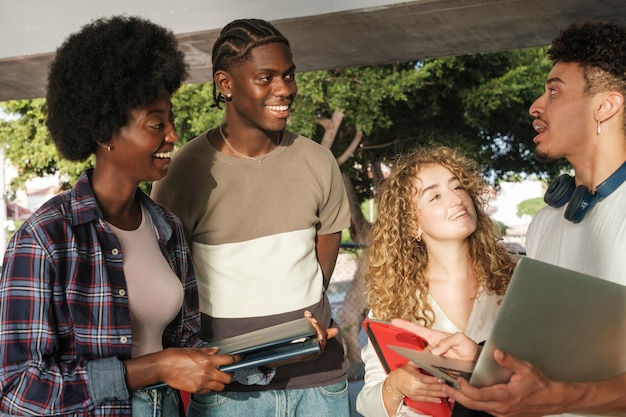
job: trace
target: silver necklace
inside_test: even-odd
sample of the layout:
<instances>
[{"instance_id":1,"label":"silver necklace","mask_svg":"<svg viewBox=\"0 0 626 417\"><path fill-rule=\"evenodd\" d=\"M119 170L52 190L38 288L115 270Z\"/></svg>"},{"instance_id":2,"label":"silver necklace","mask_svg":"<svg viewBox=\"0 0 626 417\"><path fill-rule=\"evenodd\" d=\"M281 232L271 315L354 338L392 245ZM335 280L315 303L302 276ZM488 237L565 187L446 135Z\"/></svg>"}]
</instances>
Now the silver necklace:
<instances>
[{"instance_id":1,"label":"silver necklace","mask_svg":"<svg viewBox=\"0 0 626 417\"><path fill-rule=\"evenodd\" d=\"M219 132L223 141L232 153L239 157L247 159L256 161L260 164L267 156L271 152L281 143L282 139L282 130L279 134L278 140L273 147L268 153L263 155L259 157L253 157L242 153L236 150L230 143L223 132L222 127L222 123L219 126Z\"/></svg>"}]
</instances>

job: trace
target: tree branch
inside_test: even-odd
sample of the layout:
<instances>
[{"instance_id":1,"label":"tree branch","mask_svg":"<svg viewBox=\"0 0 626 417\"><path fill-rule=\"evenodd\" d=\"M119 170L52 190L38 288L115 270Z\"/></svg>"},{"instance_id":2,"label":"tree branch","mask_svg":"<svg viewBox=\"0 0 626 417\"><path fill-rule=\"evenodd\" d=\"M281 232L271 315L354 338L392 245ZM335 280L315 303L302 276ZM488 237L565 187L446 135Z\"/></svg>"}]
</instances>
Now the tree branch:
<instances>
[{"instance_id":1,"label":"tree branch","mask_svg":"<svg viewBox=\"0 0 626 417\"><path fill-rule=\"evenodd\" d=\"M355 151L361 142L363 135L362 129L358 129L354 137L350 144L346 149L340 156L336 158L338 163L340 166L346 161L354 156Z\"/></svg>"},{"instance_id":2,"label":"tree branch","mask_svg":"<svg viewBox=\"0 0 626 417\"><path fill-rule=\"evenodd\" d=\"M331 149L337 134L339 128L341 124L344 117L344 112L335 110L331 118L320 118L316 120L316 124L318 124L324 128L325 132L321 141L320 144L328 149Z\"/></svg>"}]
</instances>

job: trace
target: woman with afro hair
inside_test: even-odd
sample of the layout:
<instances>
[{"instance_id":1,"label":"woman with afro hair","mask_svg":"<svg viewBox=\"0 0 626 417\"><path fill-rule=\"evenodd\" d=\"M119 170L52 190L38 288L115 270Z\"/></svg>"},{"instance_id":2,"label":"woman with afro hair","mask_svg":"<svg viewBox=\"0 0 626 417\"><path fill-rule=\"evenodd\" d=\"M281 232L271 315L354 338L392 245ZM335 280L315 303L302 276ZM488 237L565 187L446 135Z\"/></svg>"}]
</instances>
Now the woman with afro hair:
<instances>
[{"instance_id":1,"label":"woman with afro hair","mask_svg":"<svg viewBox=\"0 0 626 417\"><path fill-rule=\"evenodd\" d=\"M141 182L164 178L177 137L171 98L186 77L189 70L172 31L137 17L110 17L91 22L65 40L50 67L47 97L47 126L62 157L79 162L95 154L95 166L83 173L72 189L55 196L39 208L13 236L6 251L0 283L0 415L39 416L65 415L80 416L172 416L181 413L178 390L205 392L222 389L233 377L217 368L238 359L230 355L216 355L216 349L201 348L198 336L200 321L195 275L180 220L150 199L138 187Z\"/></svg>"},{"instance_id":2,"label":"woman with afro hair","mask_svg":"<svg viewBox=\"0 0 626 417\"><path fill-rule=\"evenodd\" d=\"M399 318L448 333L464 333L477 342L485 340L492 325L515 265L504 244L496 226L486 211L486 185L476 162L447 147L431 145L417 148L395 160L390 175L378 189L376 197L378 214L372 229L365 280L370 317L385 321ZM423 374L411 362L386 374L371 342L361 351L365 367L364 386L357 399L357 409L365 416L420 415L416 408L404 405L405 398L415 401L448 404L442 384L436 377Z\"/></svg>"}]
</instances>

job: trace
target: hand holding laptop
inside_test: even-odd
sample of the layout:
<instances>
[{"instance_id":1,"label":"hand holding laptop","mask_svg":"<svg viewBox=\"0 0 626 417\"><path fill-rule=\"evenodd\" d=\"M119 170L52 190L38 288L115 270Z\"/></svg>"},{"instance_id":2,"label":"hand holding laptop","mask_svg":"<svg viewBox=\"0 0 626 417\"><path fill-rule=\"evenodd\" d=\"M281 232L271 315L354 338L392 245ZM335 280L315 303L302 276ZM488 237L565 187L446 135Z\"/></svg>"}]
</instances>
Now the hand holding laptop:
<instances>
[{"instance_id":1,"label":"hand holding laptop","mask_svg":"<svg viewBox=\"0 0 626 417\"><path fill-rule=\"evenodd\" d=\"M472 386L466 379L458 378L456 387L448 386L443 387L448 397L453 401L458 402L471 409L489 410L492 415L511 415L511 411L507 408L509 404L516 404L514 408L519 409L516 402L511 398L520 398L524 393L524 398L528 398L529 407L544 404L550 404L553 397L541 398L551 392L542 388L559 383L550 380L538 369L528 362L517 359L497 349L494 352L494 358L499 365L510 370L515 375L503 390L504 386L499 384L492 387L479 388ZM411 332L427 340L429 344L425 351L430 349L430 353L463 360L470 360L474 361L480 351L480 346L464 335L460 333L453 334L430 329L402 319L394 319L390 322L395 326ZM524 408L528 413L540 415L544 413L539 409ZM486 408L495 403L498 408Z\"/></svg>"},{"instance_id":2,"label":"hand holding laptop","mask_svg":"<svg viewBox=\"0 0 626 417\"><path fill-rule=\"evenodd\" d=\"M501 366L511 371L513 375L508 383L479 388L462 379L458 381L458 390L451 387L445 387L447 395L452 399L470 409L486 411L493 415L514 417L520 414L527 415L537 415L554 414L555 410L550 408L558 397L558 393L566 392L561 387L569 383L548 380L544 373L529 362L518 359L496 348L493 355L496 362Z\"/></svg>"}]
</instances>

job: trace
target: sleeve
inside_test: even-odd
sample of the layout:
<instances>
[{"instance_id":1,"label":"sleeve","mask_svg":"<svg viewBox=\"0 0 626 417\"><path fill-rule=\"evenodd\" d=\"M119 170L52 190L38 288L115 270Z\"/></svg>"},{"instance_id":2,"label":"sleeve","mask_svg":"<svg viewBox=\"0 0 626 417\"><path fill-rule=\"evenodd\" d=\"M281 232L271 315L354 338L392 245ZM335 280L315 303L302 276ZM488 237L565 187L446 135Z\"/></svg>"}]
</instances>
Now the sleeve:
<instances>
[{"instance_id":1,"label":"sleeve","mask_svg":"<svg viewBox=\"0 0 626 417\"><path fill-rule=\"evenodd\" d=\"M130 396L125 380L126 371L122 361L115 357L111 357L97 360L93 360L88 363L89 385L88 385L90 396L93 398L96 405L102 405L112 401L121 400L128 400Z\"/></svg>"},{"instance_id":2,"label":"sleeve","mask_svg":"<svg viewBox=\"0 0 626 417\"><path fill-rule=\"evenodd\" d=\"M199 297L195 273L189 248L186 243L183 230L181 224L176 220L170 220L173 232L171 245L175 252L173 257L176 263L174 267L175 272L181 281L184 293L183 303L179 319L174 321L166 328L164 336L166 336L167 342L163 345L173 347L198 347L204 342L199 338L200 326Z\"/></svg>"},{"instance_id":3,"label":"sleeve","mask_svg":"<svg viewBox=\"0 0 626 417\"><path fill-rule=\"evenodd\" d=\"M200 347L203 343L199 336L200 330L200 323L199 298L196 279L190 252L185 243L184 248L186 252L182 280L184 292L184 297L182 309L180 341L179 347Z\"/></svg>"},{"instance_id":4,"label":"sleeve","mask_svg":"<svg viewBox=\"0 0 626 417\"><path fill-rule=\"evenodd\" d=\"M324 148L329 154L328 167L327 166L329 179L319 215L320 223L318 234L332 234L344 230L350 226L350 207L342 175L336 160L330 151Z\"/></svg>"},{"instance_id":5,"label":"sleeve","mask_svg":"<svg viewBox=\"0 0 626 417\"><path fill-rule=\"evenodd\" d=\"M23 415L49 415L79 413L94 409L94 403L88 392L88 382L87 359L62 354L73 347L64 345L59 337L59 322L64 320L63 294L53 290L54 268L46 246L30 234L26 228L20 228L9 242L0 279L0 358L0 413Z\"/></svg>"},{"instance_id":6,"label":"sleeve","mask_svg":"<svg viewBox=\"0 0 626 417\"><path fill-rule=\"evenodd\" d=\"M187 201L185 195L187 195L184 185L178 182L177 171L170 167L167 176L153 184L150 196L154 201L165 207L182 220L185 238L188 245L191 245L193 232L192 227L193 222L188 219L189 210L184 207Z\"/></svg>"},{"instance_id":7,"label":"sleeve","mask_svg":"<svg viewBox=\"0 0 626 417\"><path fill-rule=\"evenodd\" d=\"M382 395L383 384L387 375L369 339L367 345L362 349L361 354L365 369L364 384L356 399L356 410L365 417L376 417L389 416L384 406ZM396 412L397 415L415 415L409 408L401 404Z\"/></svg>"}]
</instances>

